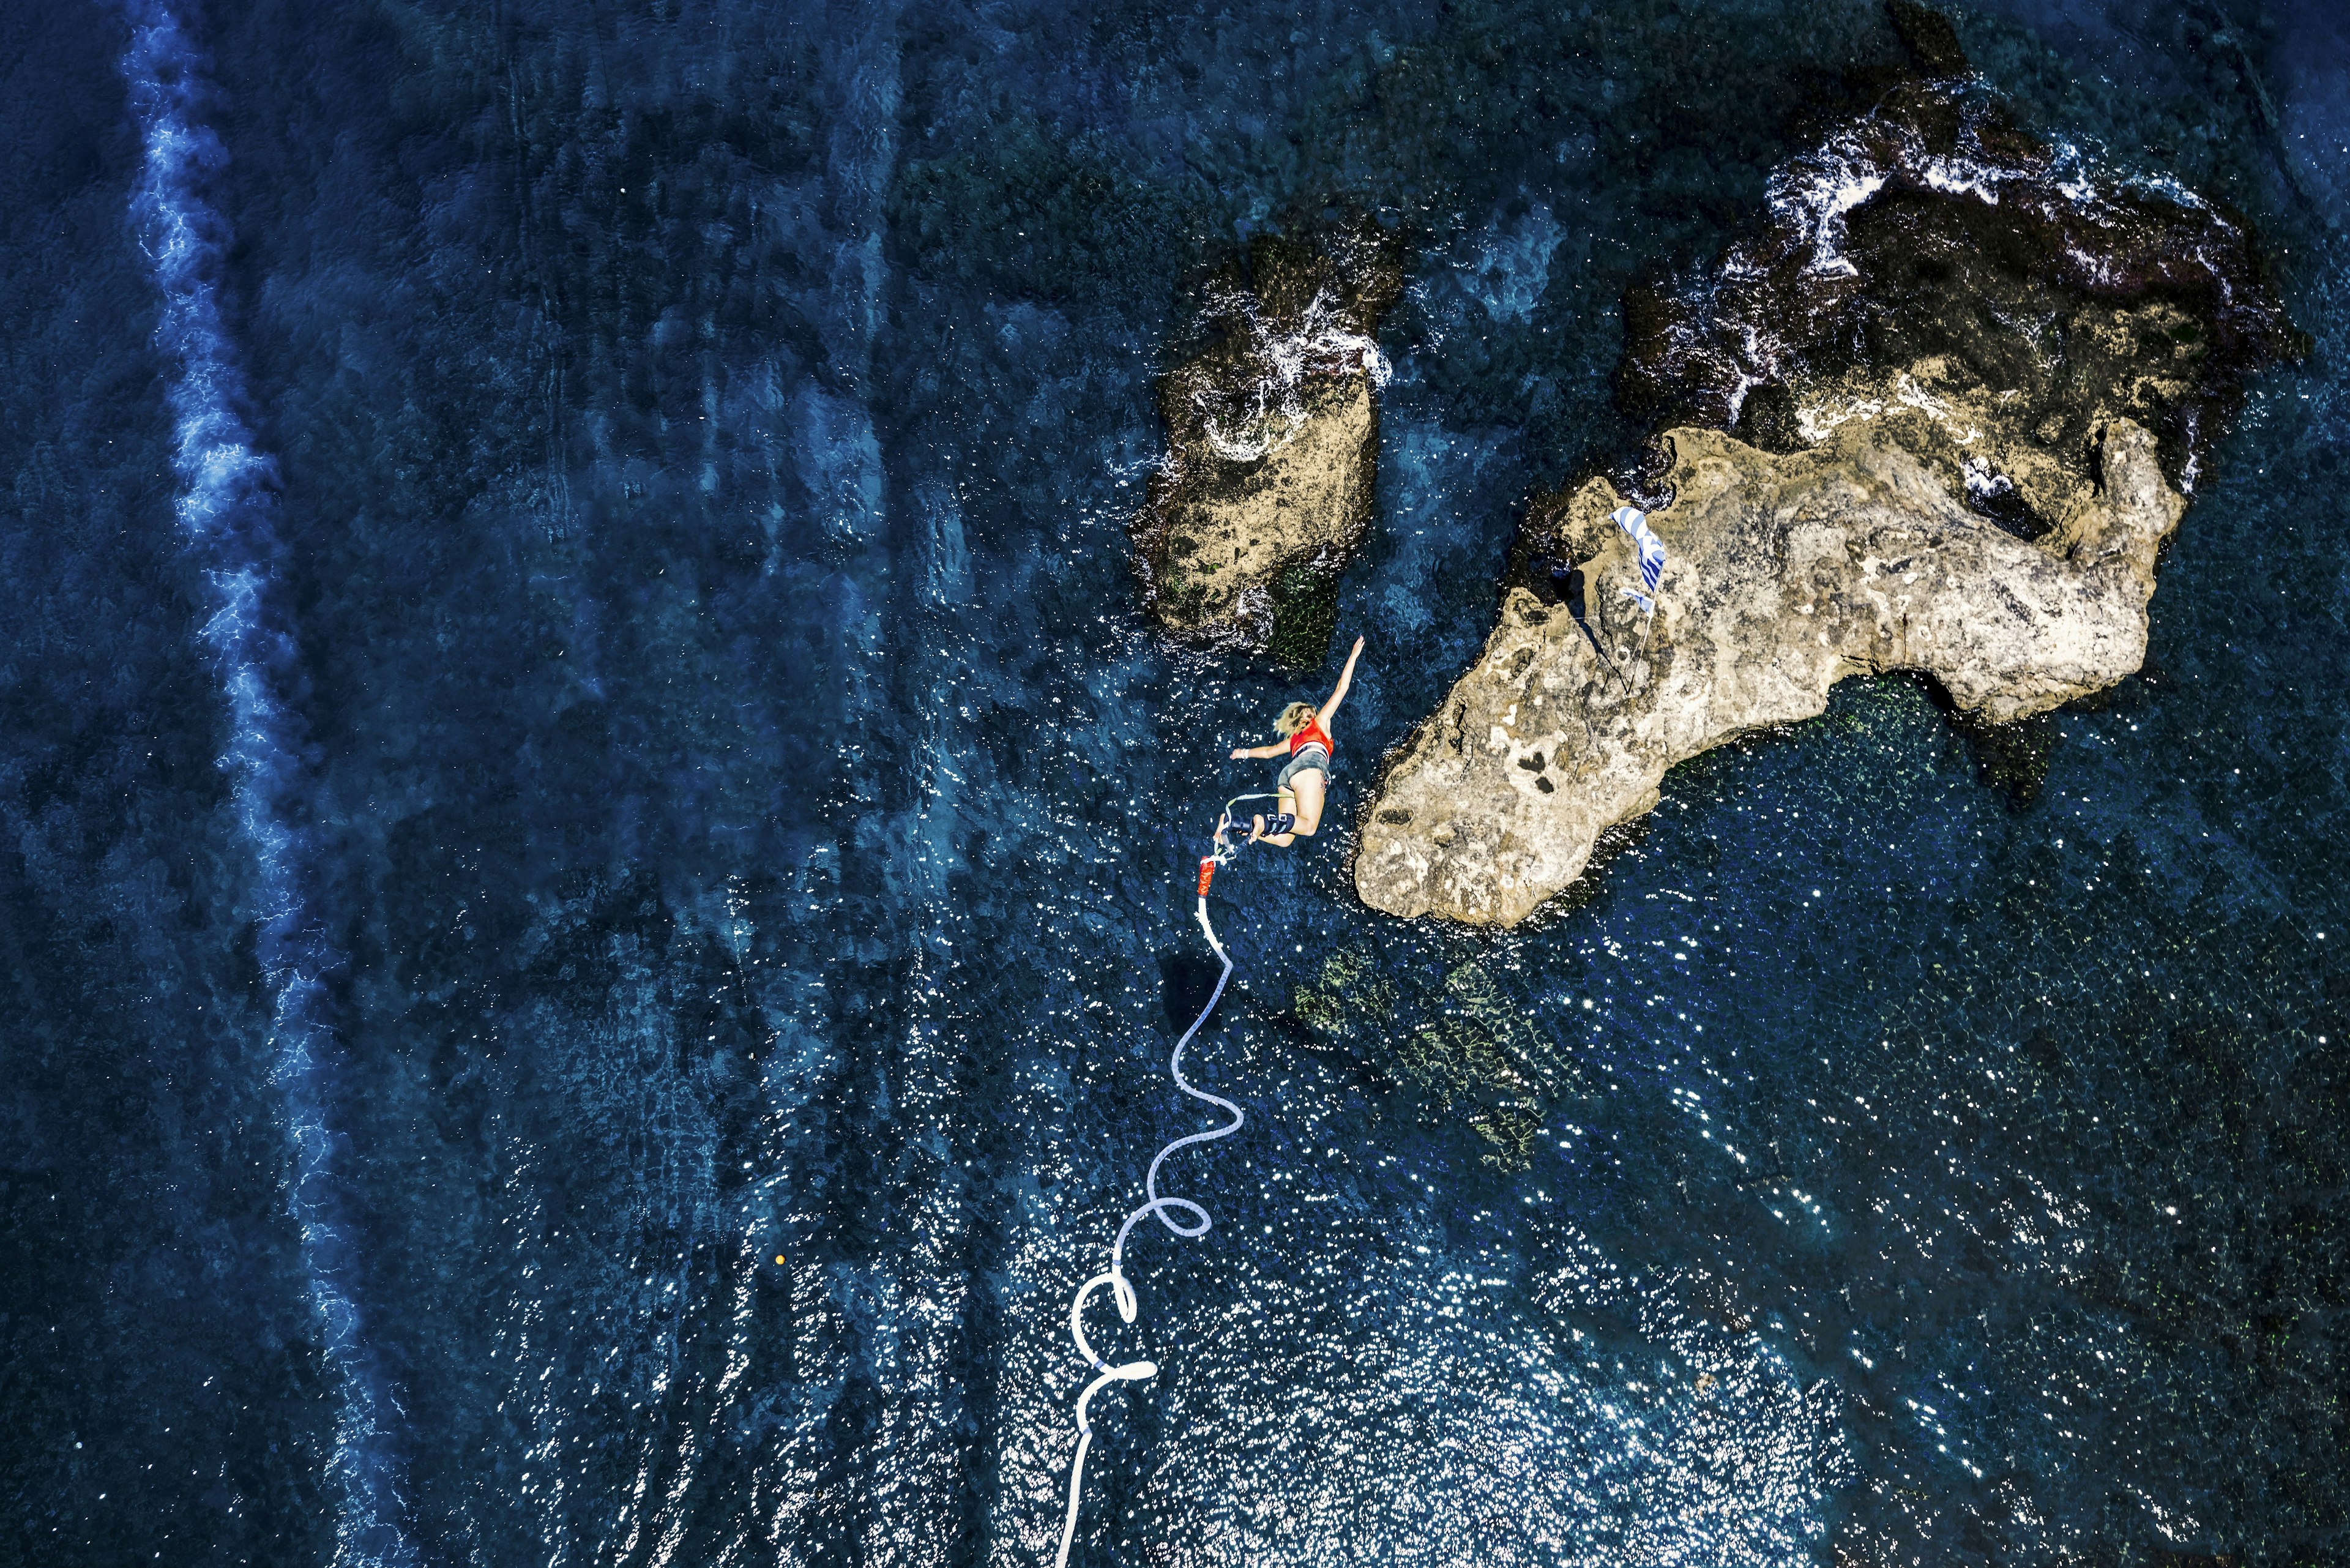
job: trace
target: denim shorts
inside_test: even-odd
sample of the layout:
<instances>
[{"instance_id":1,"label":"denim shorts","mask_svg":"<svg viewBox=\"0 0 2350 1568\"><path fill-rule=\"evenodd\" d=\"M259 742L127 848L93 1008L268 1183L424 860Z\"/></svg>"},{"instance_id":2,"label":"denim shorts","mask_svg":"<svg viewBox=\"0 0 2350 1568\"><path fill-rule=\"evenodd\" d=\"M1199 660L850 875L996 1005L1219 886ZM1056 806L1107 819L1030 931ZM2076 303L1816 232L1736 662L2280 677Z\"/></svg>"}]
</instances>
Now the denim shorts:
<instances>
[{"instance_id":1,"label":"denim shorts","mask_svg":"<svg viewBox=\"0 0 2350 1568\"><path fill-rule=\"evenodd\" d=\"M1284 766L1278 776L1277 788L1287 788L1295 775L1304 771L1317 771L1324 774L1326 785L1331 774L1329 754L1317 743L1309 743L1298 751Z\"/></svg>"}]
</instances>

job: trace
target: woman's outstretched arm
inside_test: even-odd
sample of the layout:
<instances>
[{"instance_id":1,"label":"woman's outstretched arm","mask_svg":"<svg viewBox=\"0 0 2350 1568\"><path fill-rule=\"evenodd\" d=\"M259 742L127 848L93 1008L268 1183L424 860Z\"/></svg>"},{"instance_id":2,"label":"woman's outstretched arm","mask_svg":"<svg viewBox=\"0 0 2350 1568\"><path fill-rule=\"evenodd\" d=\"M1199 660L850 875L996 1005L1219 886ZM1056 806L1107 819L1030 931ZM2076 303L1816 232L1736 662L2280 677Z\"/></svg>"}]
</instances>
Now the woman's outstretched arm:
<instances>
[{"instance_id":1,"label":"woman's outstretched arm","mask_svg":"<svg viewBox=\"0 0 2350 1568\"><path fill-rule=\"evenodd\" d=\"M1318 711L1317 720L1326 731L1348 692L1357 663L1365 645L1363 638L1357 637L1333 691Z\"/></svg>"},{"instance_id":2,"label":"woman's outstretched arm","mask_svg":"<svg viewBox=\"0 0 2350 1568\"><path fill-rule=\"evenodd\" d=\"M1284 742L1263 746L1235 749L1231 753L1232 760L1262 760L1288 754L1289 748Z\"/></svg>"}]
</instances>

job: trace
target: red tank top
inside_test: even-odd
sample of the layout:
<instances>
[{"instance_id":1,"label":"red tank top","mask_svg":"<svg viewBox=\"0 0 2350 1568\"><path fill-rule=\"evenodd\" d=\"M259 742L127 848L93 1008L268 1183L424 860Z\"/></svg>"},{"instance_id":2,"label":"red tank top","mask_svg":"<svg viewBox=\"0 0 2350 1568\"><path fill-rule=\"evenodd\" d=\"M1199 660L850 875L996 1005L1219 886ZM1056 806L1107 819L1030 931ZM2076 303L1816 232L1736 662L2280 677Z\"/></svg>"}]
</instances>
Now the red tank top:
<instances>
[{"instance_id":1,"label":"red tank top","mask_svg":"<svg viewBox=\"0 0 2350 1568\"><path fill-rule=\"evenodd\" d=\"M1335 744L1320 724L1317 715L1308 721L1306 726L1292 735L1289 742L1289 752L1293 756L1303 747L1308 744L1318 744L1335 759Z\"/></svg>"}]
</instances>

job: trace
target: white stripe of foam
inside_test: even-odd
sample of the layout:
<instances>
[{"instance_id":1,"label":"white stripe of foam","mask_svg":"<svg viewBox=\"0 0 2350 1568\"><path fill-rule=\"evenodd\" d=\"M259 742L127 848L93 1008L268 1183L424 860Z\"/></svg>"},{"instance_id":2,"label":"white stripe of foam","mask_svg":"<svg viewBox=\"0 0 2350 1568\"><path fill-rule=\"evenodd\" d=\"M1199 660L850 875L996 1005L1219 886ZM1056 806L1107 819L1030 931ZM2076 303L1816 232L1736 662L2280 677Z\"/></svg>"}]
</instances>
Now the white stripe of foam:
<instances>
[{"instance_id":1,"label":"white stripe of foam","mask_svg":"<svg viewBox=\"0 0 2350 1568\"><path fill-rule=\"evenodd\" d=\"M184 544L206 579L209 605L200 637L222 686L230 731L223 757L239 830L254 857L260 959L273 994L270 1083L278 1093L293 1168L287 1196L326 1361L338 1388L338 1408L329 1476L342 1501L336 1531L338 1564L409 1564L415 1555L401 1532L397 1469L386 1428L396 1407L367 1350L350 1286L354 1250L333 1179L324 1048L331 1040L325 978L337 956L306 908L304 837L286 805L300 787L302 728L286 698L296 667L293 641L268 611L277 545L269 522L275 467L257 449L240 411L245 389L222 317L216 278L229 233L205 192L227 155L200 113L210 93L202 57L166 0L125 0L132 36L120 65L145 153L130 215L161 301L154 341L171 366L166 395L175 421L176 515Z\"/></svg>"}]
</instances>

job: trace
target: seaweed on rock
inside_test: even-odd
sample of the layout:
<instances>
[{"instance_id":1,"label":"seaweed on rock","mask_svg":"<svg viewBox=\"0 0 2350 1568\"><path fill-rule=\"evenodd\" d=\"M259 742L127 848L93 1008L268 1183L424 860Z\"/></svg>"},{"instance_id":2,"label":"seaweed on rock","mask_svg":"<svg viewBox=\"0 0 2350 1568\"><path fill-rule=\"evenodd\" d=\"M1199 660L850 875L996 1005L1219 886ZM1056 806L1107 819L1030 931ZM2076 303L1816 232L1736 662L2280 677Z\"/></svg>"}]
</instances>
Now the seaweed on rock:
<instances>
[{"instance_id":1,"label":"seaweed on rock","mask_svg":"<svg viewBox=\"0 0 2350 1568\"><path fill-rule=\"evenodd\" d=\"M1655 422L1719 428L1768 452L1816 447L1837 426L1860 417L1902 422L1906 440L1987 514L2034 529L2095 486L2095 433L2117 418L2155 431L2166 477L2185 493L2241 406L2248 376L2307 351L2272 288L2248 223L2171 183L2118 182L2097 174L2077 150L2032 136L1987 92L1966 79L1906 81L1773 177L1769 226L1731 248L1709 277L1686 289L1636 288L1626 301L1627 345L1617 389L1627 410Z\"/></svg>"}]
</instances>

